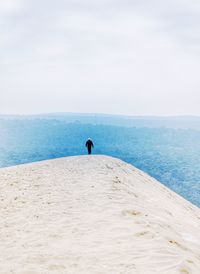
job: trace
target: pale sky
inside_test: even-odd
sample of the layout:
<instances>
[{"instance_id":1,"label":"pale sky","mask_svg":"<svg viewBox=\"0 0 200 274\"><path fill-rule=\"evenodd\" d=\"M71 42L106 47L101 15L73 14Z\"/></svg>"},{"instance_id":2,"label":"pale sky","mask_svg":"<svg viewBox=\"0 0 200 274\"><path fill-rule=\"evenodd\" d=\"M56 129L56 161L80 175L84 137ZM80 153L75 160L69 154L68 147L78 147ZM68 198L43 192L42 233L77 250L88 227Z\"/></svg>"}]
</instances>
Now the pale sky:
<instances>
[{"instance_id":1,"label":"pale sky","mask_svg":"<svg viewBox=\"0 0 200 274\"><path fill-rule=\"evenodd\" d=\"M55 112L77 112L140 115L200 115L200 0L194 0L55 0L0 0L0 114L25 114Z\"/></svg>"}]
</instances>

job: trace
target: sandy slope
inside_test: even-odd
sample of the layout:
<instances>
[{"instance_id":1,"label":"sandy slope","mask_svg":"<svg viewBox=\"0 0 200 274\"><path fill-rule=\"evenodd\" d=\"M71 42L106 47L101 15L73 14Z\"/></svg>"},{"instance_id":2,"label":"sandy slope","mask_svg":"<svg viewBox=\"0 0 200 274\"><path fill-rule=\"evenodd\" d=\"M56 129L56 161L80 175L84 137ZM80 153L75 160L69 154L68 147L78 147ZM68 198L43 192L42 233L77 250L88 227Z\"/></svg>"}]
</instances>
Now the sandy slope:
<instances>
[{"instance_id":1,"label":"sandy slope","mask_svg":"<svg viewBox=\"0 0 200 274\"><path fill-rule=\"evenodd\" d=\"M9 168L0 169L0 274L15 273L19 274L66 273L103 274L136 273L147 274L200 273L200 210L142 172L119 160L104 156L79 156L59 159Z\"/></svg>"}]
</instances>

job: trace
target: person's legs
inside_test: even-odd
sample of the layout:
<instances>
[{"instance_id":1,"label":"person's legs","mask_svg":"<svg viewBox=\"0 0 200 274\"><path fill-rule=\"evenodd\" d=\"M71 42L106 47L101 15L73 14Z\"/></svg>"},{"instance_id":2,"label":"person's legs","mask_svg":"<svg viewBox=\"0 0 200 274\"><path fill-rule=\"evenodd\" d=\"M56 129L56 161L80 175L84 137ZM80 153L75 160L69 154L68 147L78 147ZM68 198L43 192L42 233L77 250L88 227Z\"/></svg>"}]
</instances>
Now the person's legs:
<instances>
[{"instance_id":1,"label":"person's legs","mask_svg":"<svg viewBox=\"0 0 200 274\"><path fill-rule=\"evenodd\" d=\"M88 147L88 152L89 156L91 153L91 149L92 148Z\"/></svg>"}]
</instances>

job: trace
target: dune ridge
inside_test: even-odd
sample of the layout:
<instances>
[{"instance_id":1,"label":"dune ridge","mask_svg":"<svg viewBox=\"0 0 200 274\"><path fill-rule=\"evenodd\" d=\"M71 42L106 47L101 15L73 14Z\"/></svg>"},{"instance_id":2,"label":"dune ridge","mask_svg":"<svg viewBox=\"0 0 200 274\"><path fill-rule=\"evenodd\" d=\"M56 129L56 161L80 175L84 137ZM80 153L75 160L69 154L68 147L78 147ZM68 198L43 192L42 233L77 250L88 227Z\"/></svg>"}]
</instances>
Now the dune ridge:
<instances>
[{"instance_id":1,"label":"dune ridge","mask_svg":"<svg viewBox=\"0 0 200 274\"><path fill-rule=\"evenodd\" d=\"M0 261L0 274L31 274L54 273L115 274L181 274L200 274L200 209L173 192L151 177L134 167L120 160L106 156L94 155L96 156L85 156L69 157L0 169Z\"/></svg>"}]
</instances>

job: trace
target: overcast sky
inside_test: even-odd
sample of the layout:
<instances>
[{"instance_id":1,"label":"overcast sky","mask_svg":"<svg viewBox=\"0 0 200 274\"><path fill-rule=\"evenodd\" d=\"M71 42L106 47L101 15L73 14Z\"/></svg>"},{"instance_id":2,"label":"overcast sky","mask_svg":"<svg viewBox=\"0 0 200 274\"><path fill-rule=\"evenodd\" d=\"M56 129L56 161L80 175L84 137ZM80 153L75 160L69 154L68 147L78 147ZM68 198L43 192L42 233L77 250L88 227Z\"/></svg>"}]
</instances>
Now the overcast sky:
<instances>
[{"instance_id":1,"label":"overcast sky","mask_svg":"<svg viewBox=\"0 0 200 274\"><path fill-rule=\"evenodd\" d=\"M79 0L0 0L0 113L20 114L54 112L77 112L108 113L138 115L200 115L200 0L192 0Z\"/></svg>"}]
</instances>

